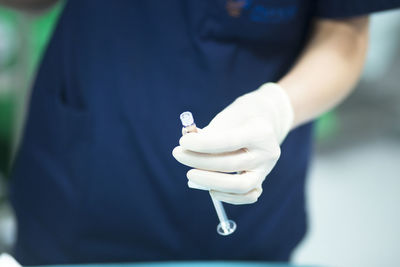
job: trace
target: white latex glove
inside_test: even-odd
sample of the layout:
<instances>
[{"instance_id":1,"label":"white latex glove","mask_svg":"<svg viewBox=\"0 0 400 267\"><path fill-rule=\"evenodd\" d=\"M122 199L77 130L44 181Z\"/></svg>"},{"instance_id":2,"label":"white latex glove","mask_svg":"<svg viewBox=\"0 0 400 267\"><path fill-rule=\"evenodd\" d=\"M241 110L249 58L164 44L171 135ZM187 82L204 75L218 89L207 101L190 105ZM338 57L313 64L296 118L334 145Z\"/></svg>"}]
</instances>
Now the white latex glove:
<instances>
[{"instance_id":1,"label":"white latex glove","mask_svg":"<svg viewBox=\"0 0 400 267\"><path fill-rule=\"evenodd\" d=\"M215 198L221 201L233 204L247 204L256 202L262 192L262 183L273 168L280 156L280 144L285 138L293 123L293 110L288 95L280 86L274 83L267 83L256 90L240 97L218 114L214 118L207 126L197 133L188 133L179 140L180 146L174 148L173 155L178 162L194 168L187 173L189 187L199 189L210 190L210 194Z\"/></svg>"}]
</instances>

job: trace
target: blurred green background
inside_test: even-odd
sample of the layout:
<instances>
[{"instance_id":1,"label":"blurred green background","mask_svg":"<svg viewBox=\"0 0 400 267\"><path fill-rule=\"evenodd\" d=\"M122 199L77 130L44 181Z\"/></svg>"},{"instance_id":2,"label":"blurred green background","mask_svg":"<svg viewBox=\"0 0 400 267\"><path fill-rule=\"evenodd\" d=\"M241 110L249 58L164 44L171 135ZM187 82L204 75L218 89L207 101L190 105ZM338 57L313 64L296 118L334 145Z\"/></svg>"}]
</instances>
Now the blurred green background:
<instances>
[{"instance_id":1,"label":"blurred green background","mask_svg":"<svg viewBox=\"0 0 400 267\"><path fill-rule=\"evenodd\" d=\"M8 177L13 153L17 145L23 122L26 100L34 74L61 10L63 5L61 3L41 15L31 15L18 13L10 9L0 8L0 177Z\"/></svg>"}]
</instances>

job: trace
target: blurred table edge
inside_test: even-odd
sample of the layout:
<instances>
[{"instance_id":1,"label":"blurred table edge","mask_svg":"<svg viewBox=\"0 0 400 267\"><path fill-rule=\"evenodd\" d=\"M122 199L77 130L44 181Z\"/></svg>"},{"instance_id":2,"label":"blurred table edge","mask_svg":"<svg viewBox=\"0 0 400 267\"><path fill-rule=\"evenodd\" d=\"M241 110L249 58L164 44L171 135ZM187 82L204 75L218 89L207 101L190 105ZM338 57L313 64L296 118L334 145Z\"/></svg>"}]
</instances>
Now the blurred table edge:
<instances>
[{"instance_id":1,"label":"blurred table edge","mask_svg":"<svg viewBox=\"0 0 400 267\"><path fill-rule=\"evenodd\" d=\"M79 264L70 264L49 265L33 266L29 265L31 267L39 267L43 266L50 267L172 267L176 266L181 267L187 266L194 267L242 267L318 267L315 265L293 265L288 263L284 263L258 262L236 261L170 261L166 262L148 262L126 263L101 263ZM28 265L24 265L24 266L28 267Z\"/></svg>"}]
</instances>

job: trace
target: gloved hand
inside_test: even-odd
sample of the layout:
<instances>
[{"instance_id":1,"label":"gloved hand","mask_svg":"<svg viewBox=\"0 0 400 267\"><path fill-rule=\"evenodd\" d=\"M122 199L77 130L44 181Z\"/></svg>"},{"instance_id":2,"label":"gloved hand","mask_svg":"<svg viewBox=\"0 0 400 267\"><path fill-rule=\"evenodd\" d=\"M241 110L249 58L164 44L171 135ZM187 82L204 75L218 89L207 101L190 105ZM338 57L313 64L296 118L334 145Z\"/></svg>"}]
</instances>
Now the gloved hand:
<instances>
[{"instance_id":1,"label":"gloved hand","mask_svg":"<svg viewBox=\"0 0 400 267\"><path fill-rule=\"evenodd\" d=\"M280 156L280 144L284 139L292 126L294 114L288 95L280 86L274 83L266 83L256 90L240 97L213 118L207 126L197 133L188 133L179 140L180 146L174 148L173 155L178 162L194 168L187 173L189 187L208 190L213 197L221 201L233 204L247 204L256 202L262 191L262 183L273 168Z\"/></svg>"}]
</instances>

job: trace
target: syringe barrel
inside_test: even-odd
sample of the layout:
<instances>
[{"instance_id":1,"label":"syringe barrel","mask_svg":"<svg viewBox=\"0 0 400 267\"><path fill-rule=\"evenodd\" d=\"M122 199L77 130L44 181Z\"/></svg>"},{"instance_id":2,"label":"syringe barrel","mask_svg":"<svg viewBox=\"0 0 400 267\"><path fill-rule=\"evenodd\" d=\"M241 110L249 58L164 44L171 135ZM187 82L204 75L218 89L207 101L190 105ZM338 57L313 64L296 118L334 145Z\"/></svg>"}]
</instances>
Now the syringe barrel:
<instances>
[{"instance_id":1,"label":"syringe barrel","mask_svg":"<svg viewBox=\"0 0 400 267\"><path fill-rule=\"evenodd\" d=\"M224 208L222 202L216 199L211 196L212 201L216 211L220 223L217 227L217 232L221 235L225 235L223 236L229 235L235 231L236 229L236 223L233 221L228 219ZM180 118L183 126L182 133L183 135L189 133L198 131L196 126L191 112L188 111L181 113Z\"/></svg>"},{"instance_id":2,"label":"syringe barrel","mask_svg":"<svg viewBox=\"0 0 400 267\"><path fill-rule=\"evenodd\" d=\"M212 201L216 211L218 218L221 223L224 223L228 221L228 219L225 210L221 201L217 200L213 197L211 196Z\"/></svg>"}]
</instances>

